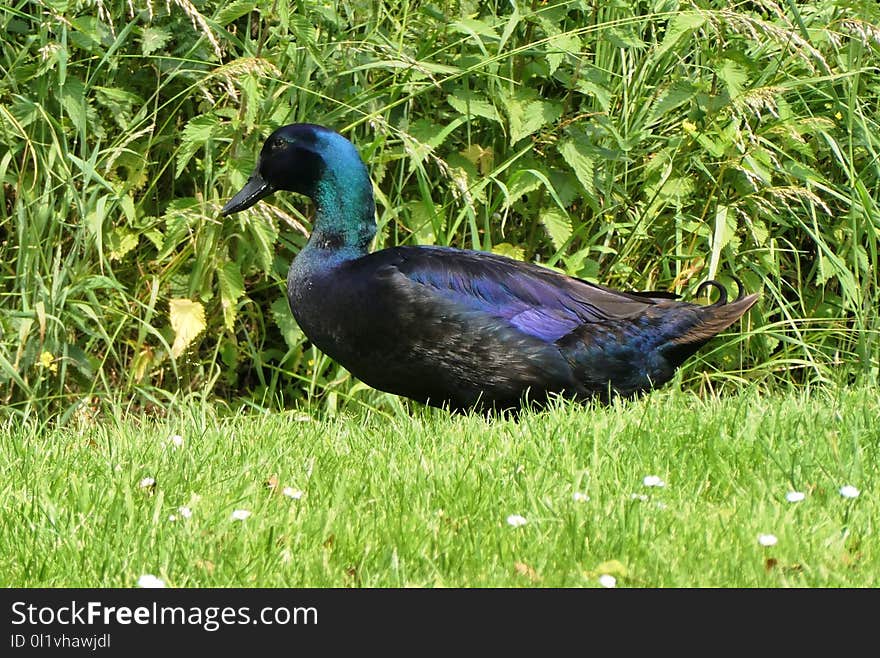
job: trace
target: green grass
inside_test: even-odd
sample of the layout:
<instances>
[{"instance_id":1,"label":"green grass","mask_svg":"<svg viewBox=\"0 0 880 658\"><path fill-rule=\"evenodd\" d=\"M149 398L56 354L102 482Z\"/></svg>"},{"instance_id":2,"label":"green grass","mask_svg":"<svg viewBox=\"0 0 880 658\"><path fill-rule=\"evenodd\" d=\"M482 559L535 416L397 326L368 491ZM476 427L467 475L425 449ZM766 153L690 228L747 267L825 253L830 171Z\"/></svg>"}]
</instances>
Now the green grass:
<instances>
[{"instance_id":1,"label":"green grass","mask_svg":"<svg viewBox=\"0 0 880 658\"><path fill-rule=\"evenodd\" d=\"M876 389L820 390L773 396L752 393L707 400L669 388L635 402L604 407L563 406L541 413L524 413L519 420L455 417L422 408L317 420L299 412L218 416L210 407L193 403L162 419L128 418L120 411L55 429L34 422L8 421L0 434L0 586L134 586L141 574L153 573L172 586L596 586L600 572L615 574L619 586L851 586L880 587L880 507L876 495L880 481L880 394ZM778 536L778 544L765 549L757 541L762 532ZM838 492L842 485L855 485L861 495L847 500ZM648 488L642 483L646 475L658 475L667 486ZM505 520L513 513L527 518L525 526L513 527ZM280 493L286 485L304 492L298 501ZM229 518L236 508L253 512L245 522ZM802 503L786 502L787 491L805 492ZM157 480L153 489L139 486L146 476ZM180 448L168 441L174 433L184 437ZM192 517L181 519L181 505L190 506ZM589 495L586 503L573 500L575 491Z\"/></svg>"}]
</instances>

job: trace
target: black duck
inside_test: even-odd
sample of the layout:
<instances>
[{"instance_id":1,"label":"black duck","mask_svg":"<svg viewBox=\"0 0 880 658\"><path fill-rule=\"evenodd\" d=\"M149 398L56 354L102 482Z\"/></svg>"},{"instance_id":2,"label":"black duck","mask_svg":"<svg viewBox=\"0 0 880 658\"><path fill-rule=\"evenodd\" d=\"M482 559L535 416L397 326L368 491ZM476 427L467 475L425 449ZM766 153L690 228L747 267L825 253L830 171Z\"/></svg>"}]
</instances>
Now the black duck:
<instances>
[{"instance_id":1,"label":"black duck","mask_svg":"<svg viewBox=\"0 0 880 658\"><path fill-rule=\"evenodd\" d=\"M295 319L311 342L370 386L431 405L454 409L517 409L526 399L539 404L555 394L582 400L613 395L632 396L667 383L677 368L715 335L732 325L758 300L755 293L728 302L725 288L712 280L700 285L719 288L720 300L708 306L678 301L675 295L659 292L619 292L531 264L484 252L425 246L402 246L369 253L369 245L376 231L374 199L367 169L354 146L340 134L319 125L293 124L276 129L264 144L255 170L246 184L221 210L224 216L244 210L279 189L310 196L315 205L313 229L305 248L292 260L287 281L288 301Z\"/></svg>"}]
</instances>

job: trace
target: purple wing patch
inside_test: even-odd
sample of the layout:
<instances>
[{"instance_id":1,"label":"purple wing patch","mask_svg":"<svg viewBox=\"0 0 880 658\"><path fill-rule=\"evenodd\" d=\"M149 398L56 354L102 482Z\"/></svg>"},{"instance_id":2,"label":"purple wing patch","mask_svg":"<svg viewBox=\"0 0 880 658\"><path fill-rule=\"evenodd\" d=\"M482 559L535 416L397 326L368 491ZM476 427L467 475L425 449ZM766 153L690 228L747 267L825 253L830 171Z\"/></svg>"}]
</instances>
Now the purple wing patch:
<instances>
[{"instance_id":1,"label":"purple wing patch","mask_svg":"<svg viewBox=\"0 0 880 658\"><path fill-rule=\"evenodd\" d=\"M451 250L439 247L403 247L392 250L402 258L394 264L404 275L465 310L481 312L506 321L512 326L526 334L553 343L585 323L630 317L661 301L645 294L635 295L614 291L577 279L560 275L548 269L488 253Z\"/></svg>"}]
</instances>

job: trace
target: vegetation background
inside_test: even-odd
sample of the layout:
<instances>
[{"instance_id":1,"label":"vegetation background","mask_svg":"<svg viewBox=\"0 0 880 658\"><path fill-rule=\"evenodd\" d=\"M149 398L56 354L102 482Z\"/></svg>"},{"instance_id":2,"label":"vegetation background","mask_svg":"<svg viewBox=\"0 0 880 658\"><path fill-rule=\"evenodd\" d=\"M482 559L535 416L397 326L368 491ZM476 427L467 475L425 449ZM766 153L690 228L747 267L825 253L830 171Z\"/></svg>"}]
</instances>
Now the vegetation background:
<instances>
[{"instance_id":1,"label":"vegetation background","mask_svg":"<svg viewBox=\"0 0 880 658\"><path fill-rule=\"evenodd\" d=\"M329 411L351 404L383 407L391 397L367 389L309 345L289 314L283 286L287 265L306 239L310 220L303 200L282 194L224 222L218 211L249 175L265 135L282 123L305 120L337 128L355 142L371 170L377 197L379 231L375 248L414 242L486 249L559 268L567 273L620 288L673 290L686 296L709 276L731 285L734 274L762 299L738 329L688 364L679 381L690 388L758 384L769 389L819 382L876 382L880 378L878 256L880 165L880 6L874 1L750 2L655 0L444 2L138 0L9 0L0 7L0 397L4 415L70 418L112 403L160 409L188 393L267 408L307 401Z\"/></svg>"},{"instance_id":2,"label":"vegetation background","mask_svg":"<svg viewBox=\"0 0 880 658\"><path fill-rule=\"evenodd\" d=\"M878 234L880 227L880 5L873 0L719 2L666 0L419 2L212 0L5 0L0 6L0 415L0 586L132 586L143 582L179 586L878 586L880 575L880 439L880 346ZM266 134L291 120L326 124L351 137L371 169L378 203L376 248L399 244L443 244L497 251L618 288L674 290L689 299L703 279L738 277L762 299L744 320L689 361L672 386L635 401L604 406L559 404L514 419L442 414L369 389L310 346L288 313L283 279L310 226L308 203L280 194L226 221L218 211L249 175ZM278 413L228 413L243 407L291 410Z\"/></svg>"}]
</instances>

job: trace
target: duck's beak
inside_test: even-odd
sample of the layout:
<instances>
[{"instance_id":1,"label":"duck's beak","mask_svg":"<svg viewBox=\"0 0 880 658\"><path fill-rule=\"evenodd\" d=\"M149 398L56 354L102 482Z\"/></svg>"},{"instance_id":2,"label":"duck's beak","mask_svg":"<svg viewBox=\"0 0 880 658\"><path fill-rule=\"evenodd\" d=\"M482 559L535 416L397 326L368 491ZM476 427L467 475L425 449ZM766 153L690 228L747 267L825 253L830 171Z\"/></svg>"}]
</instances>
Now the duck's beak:
<instances>
[{"instance_id":1,"label":"duck's beak","mask_svg":"<svg viewBox=\"0 0 880 658\"><path fill-rule=\"evenodd\" d=\"M259 167L251 176L243 188L231 199L226 204L221 211L222 216L226 216L247 209L275 191L274 187L259 174Z\"/></svg>"}]
</instances>

